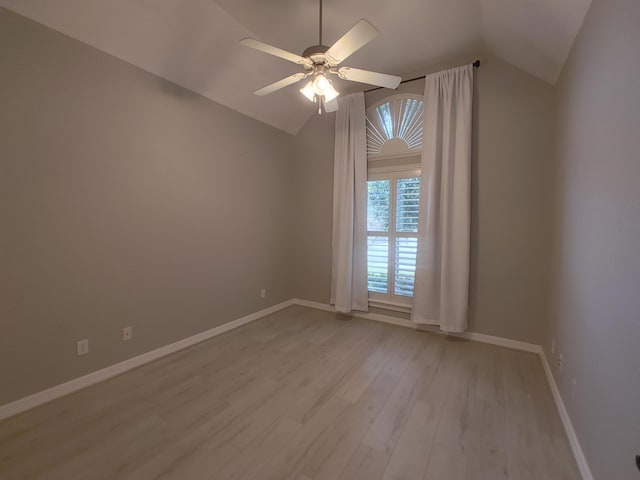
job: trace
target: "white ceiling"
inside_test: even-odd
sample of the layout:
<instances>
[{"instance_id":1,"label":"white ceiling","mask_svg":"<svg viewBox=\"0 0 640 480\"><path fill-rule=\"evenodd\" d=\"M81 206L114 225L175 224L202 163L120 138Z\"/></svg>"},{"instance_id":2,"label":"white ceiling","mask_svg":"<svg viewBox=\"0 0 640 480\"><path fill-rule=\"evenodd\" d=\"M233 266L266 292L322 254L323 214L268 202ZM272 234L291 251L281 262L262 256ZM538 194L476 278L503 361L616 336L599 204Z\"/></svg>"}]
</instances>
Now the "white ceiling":
<instances>
[{"instance_id":1,"label":"white ceiling","mask_svg":"<svg viewBox=\"0 0 640 480\"><path fill-rule=\"evenodd\" d=\"M296 134L316 109L292 86L265 97L253 96L252 91L298 71L298 66L238 45L240 39L251 36L296 53L318 43L318 0L0 0L0 5L205 96L217 102L289 133ZM357 0L324 0L324 43L330 45L361 18L366 18L378 28L380 35L361 50L345 61L344 65L398 75L445 62L449 59L484 53L494 55L551 84L556 82L591 0Z\"/></svg>"}]
</instances>

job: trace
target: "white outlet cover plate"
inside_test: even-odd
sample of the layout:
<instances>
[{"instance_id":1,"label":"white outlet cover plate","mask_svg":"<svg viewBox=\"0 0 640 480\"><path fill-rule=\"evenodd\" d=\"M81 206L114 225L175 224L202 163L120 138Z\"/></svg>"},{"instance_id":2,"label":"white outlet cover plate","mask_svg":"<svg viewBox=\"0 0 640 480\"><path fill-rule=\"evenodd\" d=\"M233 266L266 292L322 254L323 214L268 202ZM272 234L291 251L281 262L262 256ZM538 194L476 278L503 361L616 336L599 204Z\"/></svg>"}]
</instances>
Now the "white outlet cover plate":
<instances>
[{"instance_id":1,"label":"white outlet cover plate","mask_svg":"<svg viewBox=\"0 0 640 480\"><path fill-rule=\"evenodd\" d=\"M85 339L77 341L77 355L79 356L87 354L89 351L89 344L88 339Z\"/></svg>"}]
</instances>

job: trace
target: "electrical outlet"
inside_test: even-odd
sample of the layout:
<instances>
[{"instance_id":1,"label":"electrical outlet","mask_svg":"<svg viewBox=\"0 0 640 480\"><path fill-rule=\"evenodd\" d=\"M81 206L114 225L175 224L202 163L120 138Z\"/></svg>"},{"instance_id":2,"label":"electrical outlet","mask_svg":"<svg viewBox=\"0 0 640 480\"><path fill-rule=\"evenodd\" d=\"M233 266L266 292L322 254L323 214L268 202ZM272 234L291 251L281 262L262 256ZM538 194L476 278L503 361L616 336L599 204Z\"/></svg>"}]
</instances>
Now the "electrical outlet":
<instances>
[{"instance_id":1,"label":"electrical outlet","mask_svg":"<svg viewBox=\"0 0 640 480\"><path fill-rule=\"evenodd\" d=\"M557 358L557 366L560 372L563 368L563 355L561 354L559 354Z\"/></svg>"},{"instance_id":2,"label":"electrical outlet","mask_svg":"<svg viewBox=\"0 0 640 480\"><path fill-rule=\"evenodd\" d=\"M554 354L555 354L555 350L556 342L554 337L551 342L551 353Z\"/></svg>"},{"instance_id":3,"label":"electrical outlet","mask_svg":"<svg viewBox=\"0 0 640 480\"><path fill-rule=\"evenodd\" d=\"M77 354L78 356L85 355L89 353L89 343L88 339L84 339L77 341Z\"/></svg>"},{"instance_id":4,"label":"electrical outlet","mask_svg":"<svg viewBox=\"0 0 640 480\"><path fill-rule=\"evenodd\" d=\"M571 399L574 399L575 395L575 392L577 383L575 379L576 378L572 378L571 393Z\"/></svg>"},{"instance_id":5,"label":"electrical outlet","mask_svg":"<svg viewBox=\"0 0 640 480\"><path fill-rule=\"evenodd\" d=\"M266 297L266 289L261 289L261 290L260 294L262 299L265 299Z\"/></svg>"},{"instance_id":6,"label":"electrical outlet","mask_svg":"<svg viewBox=\"0 0 640 480\"><path fill-rule=\"evenodd\" d=\"M130 326L126 326L128 327L124 327L122 331L122 337L123 341L130 341L132 338L132 327Z\"/></svg>"}]
</instances>

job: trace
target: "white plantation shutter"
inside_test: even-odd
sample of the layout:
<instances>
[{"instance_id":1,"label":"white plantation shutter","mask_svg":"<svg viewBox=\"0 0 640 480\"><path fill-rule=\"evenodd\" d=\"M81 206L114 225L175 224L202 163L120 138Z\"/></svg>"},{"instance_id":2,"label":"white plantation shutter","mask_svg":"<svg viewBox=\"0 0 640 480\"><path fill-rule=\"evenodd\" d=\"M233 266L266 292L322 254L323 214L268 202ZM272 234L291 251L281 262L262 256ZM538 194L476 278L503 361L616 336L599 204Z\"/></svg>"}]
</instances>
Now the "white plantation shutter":
<instances>
[{"instance_id":1,"label":"white plantation shutter","mask_svg":"<svg viewBox=\"0 0 640 480\"><path fill-rule=\"evenodd\" d=\"M396 195L396 232L408 232L417 233L418 229L418 221L420 186L420 177L412 177L408 178L400 178L397 180Z\"/></svg>"},{"instance_id":2,"label":"white plantation shutter","mask_svg":"<svg viewBox=\"0 0 640 480\"><path fill-rule=\"evenodd\" d=\"M403 296L412 297L414 288L415 271L417 247L417 238L401 238L396 238L396 246L395 253L396 257L394 273L394 294Z\"/></svg>"},{"instance_id":3,"label":"white plantation shutter","mask_svg":"<svg viewBox=\"0 0 640 480\"><path fill-rule=\"evenodd\" d=\"M367 112L367 152L369 158L392 156L399 154L409 154L420 155L423 139L423 105L422 96L402 94L393 96L369 108Z\"/></svg>"},{"instance_id":4,"label":"white plantation shutter","mask_svg":"<svg viewBox=\"0 0 640 480\"><path fill-rule=\"evenodd\" d=\"M412 296L415 274L415 267L417 248L417 238L419 209L420 177L415 177L397 179L396 186L396 229L397 235L395 246L394 295Z\"/></svg>"},{"instance_id":5,"label":"white plantation shutter","mask_svg":"<svg viewBox=\"0 0 640 480\"><path fill-rule=\"evenodd\" d=\"M368 253L367 257L368 265L368 291L386 294L388 293L388 267L389 263L388 250L388 246L389 240L387 236L368 236Z\"/></svg>"},{"instance_id":6,"label":"white plantation shutter","mask_svg":"<svg viewBox=\"0 0 640 480\"><path fill-rule=\"evenodd\" d=\"M368 237L367 265L368 273L368 288L371 298L384 302L408 305L413 294L417 245L420 186L420 177L407 171L369 175L368 188L368 207L367 211Z\"/></svg>"}]
</instances>

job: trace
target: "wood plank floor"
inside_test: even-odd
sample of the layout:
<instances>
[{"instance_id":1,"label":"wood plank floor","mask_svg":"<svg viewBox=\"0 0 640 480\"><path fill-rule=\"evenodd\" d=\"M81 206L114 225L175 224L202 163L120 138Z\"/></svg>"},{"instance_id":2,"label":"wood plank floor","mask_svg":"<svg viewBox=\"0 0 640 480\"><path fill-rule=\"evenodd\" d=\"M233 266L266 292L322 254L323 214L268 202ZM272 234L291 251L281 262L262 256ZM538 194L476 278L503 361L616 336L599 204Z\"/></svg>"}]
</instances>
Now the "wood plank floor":
<instances>
[{"instance_id":1,"label":"wood plank floor","mask_svg":"<svg viewBox=\"0 0 640 480\"><path fill-rule=\"evenodd\" d=\"M289 480L406 479L430 480L481 479L579 479L576 468L537 355L358 319L340 318L333 314L300 307L292 307L251 324L0 423L0 477L4 479L88 480L206 479Z\"/></svg>"}]
</instances>

